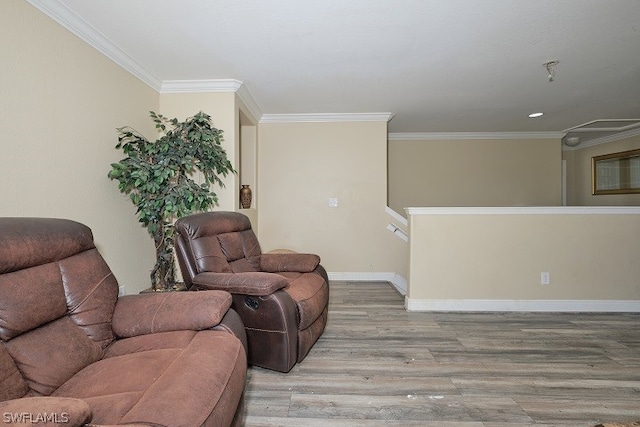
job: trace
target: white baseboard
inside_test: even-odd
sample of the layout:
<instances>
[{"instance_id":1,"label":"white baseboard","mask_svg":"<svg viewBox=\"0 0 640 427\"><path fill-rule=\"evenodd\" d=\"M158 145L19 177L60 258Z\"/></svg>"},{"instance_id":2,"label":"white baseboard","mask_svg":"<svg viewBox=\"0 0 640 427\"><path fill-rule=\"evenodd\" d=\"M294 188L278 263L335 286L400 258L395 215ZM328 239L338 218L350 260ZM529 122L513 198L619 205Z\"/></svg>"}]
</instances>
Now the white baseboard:
<instances>
[{"instance_id":1,"label":"white baseboard","mask_svg":"<svg viewBox=\"0 0 640 427\"><path fill-rule=\"evenodd\" d=\"M449 311L472 312L588 312L640 312L640 300L494 300L472 299L447 300L413 299L406 297L407 289L407 280L397 273L389 272L328 272L330 281L351 281L355 282L376 281L383 281L391 283L398 292L405 296L405 308L409 311Z\"/></svg>"},{"instance_id":2,"label":"white baseboard","mask_svg":"<svg viewBox=\"0 0 640 427\"><path fill-rule=\"evenodd\" d=\"M328 272L329 281L385 281L391 283L398 292L402 295L406 295L407 291L407 280L398 273L390 272Z\"/></svg>"},{"instance_id":3,"label":"white baseboard","mask_svg":"<svg viewBox=\"0 0 640 427\"><path fill-rule=\"evenodd\" d=\"M412 299L405 297L405 308L409 311L450 311L473 312L488 311L505 312L640 312L640 300L461 300L446 300Z\"/></svg>"}]
</instances>

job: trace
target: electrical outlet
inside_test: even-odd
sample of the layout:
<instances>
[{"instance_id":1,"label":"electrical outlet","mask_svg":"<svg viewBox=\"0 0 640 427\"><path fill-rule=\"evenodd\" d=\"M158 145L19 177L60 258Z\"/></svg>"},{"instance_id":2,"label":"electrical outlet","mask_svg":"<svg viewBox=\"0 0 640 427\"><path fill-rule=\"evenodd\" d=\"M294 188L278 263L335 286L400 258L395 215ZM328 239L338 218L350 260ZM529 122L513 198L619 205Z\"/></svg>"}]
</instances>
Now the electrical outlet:
<instances>
[{"instance_id":1,"label":"electrical outlet","mask_svg":"<svg viewBox=\"0 0 640 427\"><path fill-rule=\"evenodd\" d=\"M125 287L126 286L123 285L119 286L119 291L118 296L124 296L126 294Z\"/></svg>"},{"instance_id":2,"label":"electrical outlet","mask_svg":"<svg viewBox=\"0 0 640 427\"><path fill-rule=\"evenodd\" d=\"M550 283L550 273L548 272L541 272L540 281L542 285L549 285Z\"/></svg>"},{"instance_id":3,"label":"electrical outlet","mask_svg":"<svg viewBox=\"0 0 640 427\"><path fill-rule=\"evenodd\" d=\"M331 207L338 207L338 199L336 198L329 198L328 201L328 206Z\"/></svg>"}]
</instances>

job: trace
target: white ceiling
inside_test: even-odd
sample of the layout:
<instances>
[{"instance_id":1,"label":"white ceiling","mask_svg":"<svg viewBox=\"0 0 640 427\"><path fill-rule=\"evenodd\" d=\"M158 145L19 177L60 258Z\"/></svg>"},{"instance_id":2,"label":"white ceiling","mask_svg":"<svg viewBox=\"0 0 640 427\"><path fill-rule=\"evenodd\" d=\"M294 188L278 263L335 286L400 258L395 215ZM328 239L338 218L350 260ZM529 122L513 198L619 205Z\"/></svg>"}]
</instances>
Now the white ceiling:
<instances>
[{"instance_id":1,"label":"white ceiling","mask_svg":"<svg viewBox=\"0 0 640 427\"><path fill-rule=\"evenodd\" d=\"M394 113L389 132L559 132L595 119L635 119L640 117L640 0L224 0L27 0L84 38L108 45L113 57L152 85L177 80L239 79L262 114L335 113ZM549 82L543 62L558 60L553 81ZM529 119L529 112L545 112L541 118Z\"/></svg>"}]
</instances>

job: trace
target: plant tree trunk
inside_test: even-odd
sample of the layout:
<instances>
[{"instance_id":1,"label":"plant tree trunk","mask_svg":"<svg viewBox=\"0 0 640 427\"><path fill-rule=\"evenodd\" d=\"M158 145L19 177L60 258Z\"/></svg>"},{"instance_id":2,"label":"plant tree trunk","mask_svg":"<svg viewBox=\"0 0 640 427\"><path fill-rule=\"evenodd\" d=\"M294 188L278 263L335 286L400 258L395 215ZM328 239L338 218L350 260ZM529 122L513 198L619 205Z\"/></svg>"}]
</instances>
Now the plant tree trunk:
<instances>
[{"instance_id":1,"label":"plant tree trunk","mask_svg":"<svg viewBox=\"0 0 640 427\"><path fill-rule=\"evenodd\" d=\"M152 284L152 289L158 291L167 291L172 289L175 284L175 269L173 257L173 251L169 241L163 237L165 237L163 230L161 230L154 234L154 240L156 252L156 262L151 272L150 276Z\"/></svg>"}]
</instances>

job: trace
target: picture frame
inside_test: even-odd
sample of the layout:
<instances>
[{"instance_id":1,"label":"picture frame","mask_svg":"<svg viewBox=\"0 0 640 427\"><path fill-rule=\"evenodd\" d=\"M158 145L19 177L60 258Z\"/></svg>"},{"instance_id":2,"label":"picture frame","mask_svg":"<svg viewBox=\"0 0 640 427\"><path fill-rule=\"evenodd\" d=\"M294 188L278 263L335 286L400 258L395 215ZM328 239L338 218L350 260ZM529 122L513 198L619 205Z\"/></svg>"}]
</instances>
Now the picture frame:
<instances>
[{"instance_id":1,"label":"picture frame","mask_svg":"<svg viewBox=\"0 0 640 427\"><path fill-rule=\"evenodd\" d=\"M592 157L592 195L628 194L640 193L640 149L636 149L626 151L597 156Z\"/></svg>"}]
</instances>

